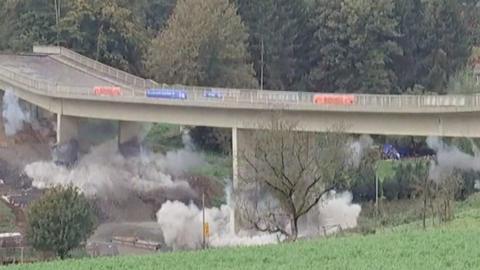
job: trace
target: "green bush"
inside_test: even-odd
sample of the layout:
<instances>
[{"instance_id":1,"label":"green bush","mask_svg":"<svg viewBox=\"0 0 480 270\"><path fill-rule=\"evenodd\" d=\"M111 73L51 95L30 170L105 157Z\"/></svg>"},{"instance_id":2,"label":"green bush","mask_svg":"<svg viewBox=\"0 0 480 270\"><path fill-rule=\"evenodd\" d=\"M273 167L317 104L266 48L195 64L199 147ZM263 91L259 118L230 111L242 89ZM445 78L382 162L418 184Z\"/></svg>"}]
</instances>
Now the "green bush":
<instances>
[{"instance_id":1,"label":"green bush","mask_svg":"<svg viewBox=\"0 0 480 270\"><path fill-rule=\"evenodd\" d=\"M155 152L166 152L184 147L182 139L182 134L180 126L167 124L153 124L148 133L145 139L146 145Z\"/></svg>"},{"instance_id":2,"label":"green bush","mask_svg":"<svg viewBox=\"0 0 480 270\"><path fill-rule=\"evenodd\" d=\"M45 195L39 200L30 206L28 213L28 226L27 237L29 241L37 250L51 252L55 252L60 258L64 259L71 250L77 247L93 233L96 220L93 209L84 195L79 192L76 188L72 187L65 188L61 187L56 187L47 191Z\"/></svg>"}]
</instances>

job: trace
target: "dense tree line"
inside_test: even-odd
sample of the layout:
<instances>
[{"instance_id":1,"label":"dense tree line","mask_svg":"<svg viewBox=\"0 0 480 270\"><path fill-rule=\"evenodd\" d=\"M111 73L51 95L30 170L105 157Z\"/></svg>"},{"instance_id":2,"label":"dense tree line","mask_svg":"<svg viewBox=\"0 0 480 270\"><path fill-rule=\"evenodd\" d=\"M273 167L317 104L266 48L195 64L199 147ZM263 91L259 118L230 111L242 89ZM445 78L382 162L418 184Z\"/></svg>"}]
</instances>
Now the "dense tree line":
<instances>
[{"instance_id":1,"label":"dense tree line","mask_svg":"<svg viewBox=\"0 0 480 270\"><path fill-rule=\"evenodd\" d=\"M12 0L0 2L0 50L27 51L35 44L60 44L105 63L139 75L150 77L162 83L244 88L259 88L277 90L400 94L409 93L419 94L429 92L444 94L452 77L461 78L458 73L466 67L472 48L480 42L480 6L477 0L220 0L81 0L75 1L53 0ZM197 131L199 140L207 135Z\"/></svg>"},{"instance_id":2,"label":"dense tree line","mask_svg":"<svg viewBox=\"0 0 480 270\"><path fill-rule=\"evenodd\" d=\"M333 1L329 0L217 0L213 1L171 0L80 0L76 1L48 0L15 0L0 2L0 50L27 51L34 44L62 44L106 63L142 75L148 75L162 82L232 87L262 87L266 89L377 93L434 92L443 93L452 75L465 66L473 45L479 42L479 4L473 0L370 0L366 1L346 0ZM56 11L58 7L59 13L57 24Z\"/></svg>"}]
</instances>

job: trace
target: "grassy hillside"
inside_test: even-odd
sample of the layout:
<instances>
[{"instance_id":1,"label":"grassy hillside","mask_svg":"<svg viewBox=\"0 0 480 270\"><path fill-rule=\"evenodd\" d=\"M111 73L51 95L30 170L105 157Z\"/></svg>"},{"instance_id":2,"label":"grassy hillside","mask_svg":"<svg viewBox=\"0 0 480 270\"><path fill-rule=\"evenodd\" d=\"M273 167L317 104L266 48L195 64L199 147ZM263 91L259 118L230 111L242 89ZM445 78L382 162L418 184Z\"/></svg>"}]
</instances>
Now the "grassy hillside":
<instances>
[{"instance_id":1,"label":"grassy hillside","mask_svg":"<svg viewBox=\"0 0 480 270\"><path fill-rule=\"evenodd\" d=\"M246 248L211 250L204 252L188 252L167 254L152 256L77 260L6 268L7 269L42 270L54 269L59 270L73 270L108 269L123 270L136 269L140 270L175 269L282 269L353 269L357 270L388 269L477 269L480 265L480 210L478 200L460 204L458 218L450 224L425 231L419 229L416 225L406 226L393 230L386 230L375 235L334 238L273 246Z\"/></svg>"}]
</instances>

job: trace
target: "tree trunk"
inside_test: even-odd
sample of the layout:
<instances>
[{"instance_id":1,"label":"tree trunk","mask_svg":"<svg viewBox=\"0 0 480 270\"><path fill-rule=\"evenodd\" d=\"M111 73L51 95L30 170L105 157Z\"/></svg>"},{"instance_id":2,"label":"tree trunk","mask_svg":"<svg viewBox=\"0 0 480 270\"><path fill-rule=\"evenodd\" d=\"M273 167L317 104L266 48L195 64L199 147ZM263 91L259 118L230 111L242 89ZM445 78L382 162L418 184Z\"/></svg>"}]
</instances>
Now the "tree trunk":
<instances>
[{"instance_id":1,"label":"tree trunk","mask_svg":"<svg viewBox=\"0 0 480 270\"><path fill-rule=\"evenodd\" d=\"M423 208L423 228L425 231L426 227L426 221L427 203L427 178L425 178L424 182L423 195L424 193Z\"/></svg>"},{"instance_id":2,"label":"tree trunk","mask_svg":"<svg viewBox=\"0 0 480 270\"><path fill-rule=\"evenodd\" d=\"M298 236L298 221L299 217L294 217L291 222L291 230L290 241L295 242L297 240Z\"/></svg>"},{"instance_id":3,"label":"tree trunk","mask_svg":"<svg viewBox=\"0 0 480 270\"><path fill-rule=\"evenodd\" d=\"M66 259L68 252L69 251L62 250L58 250L57 252L57 256L60 257L61 261L62 260Z\"/></svg>"}]
</instances>

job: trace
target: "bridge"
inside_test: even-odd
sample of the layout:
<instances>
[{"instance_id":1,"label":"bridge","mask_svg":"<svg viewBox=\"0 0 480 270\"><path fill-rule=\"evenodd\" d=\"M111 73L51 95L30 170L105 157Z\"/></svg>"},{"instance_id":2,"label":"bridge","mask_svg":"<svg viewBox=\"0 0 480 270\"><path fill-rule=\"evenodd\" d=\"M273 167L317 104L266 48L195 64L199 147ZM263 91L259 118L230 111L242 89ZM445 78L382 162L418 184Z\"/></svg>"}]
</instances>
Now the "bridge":
<instances>
[{"instance_id":1,"label":"bridge","mask_svg":"<svg viewBox=\"0 0 480 270\"><path fill-rule=\"evenodd\" d=\"M62 47L34 46L33 53L17 54L0 54L0 88L12 90L21 99L56 115L57 123L57 145L66 145L73 140L78 139L79 119L88 118L120 121L118 139L120 145L136 140L141 127L140 122L157 122L184 125L232 128L233 142L233 162L234 184L238 178L239 164L237 157L239 151L248 145L249 129L259 128L257 124L269 120L271 110L281 110L284 118L298 123L298 130L319 132L327 131L334 125L340 123L346 127L345 132L359 134L434 136L459 137L480 137L480 95L462 96L359 95L355 95L352 103L340 105L314 104L315 93L193 87L177 85L161 85L154 81L138 77L111 67ZM167 89L182 92L181 98L160 98L147 95L148 89ZM100 87L109 87L116 90L108 94L96 91Z\"/></svg>"},{"instance_id":2,"label":"bridge","mask_svg":"<svg viewBox=\"0 0 480 270\"><path fill-rule=\"evenodd\" d=\"M269 111L280 110L286 119L297 122L299 130L320 132L326 131L334 125L340 123L347 127L346 132L362 134L401 135L463 137L480 137L480 95L468 96L355 95L354 103L342 105L314 104L314 94L305 92L265 91L256 90L191 87L176 85L165 86L151 80L138 77L111 67L62 47L34 46L33 53L17 54L0 54L0 88L11 89L22 99L57 115L57 143L62 144L77 136L79 118L94 118L120 121L119 143L123 143L135 137L139 127L138 122L157 122L184 125L231 128L236 136L241 130L258 128L258 122L267 121ZM154 98L146 96L146 89L159 88L182 91L185 95L182 99ZM122 90L116 95L100 95L93 90L99 86L117 86ZM209 91L214 91L215 95L204 95ZM234 146L237 139L234 135Z\"/></svg>"},{"instance_id":3,"label":"bridge","mask_svg":"<svg viewBox=\"0 0 480 270\"><path fill-rule=\"evenodd\" d=\"M258 121L265 120L270 110L282 110L285 118L299 123L299 129L307 131L326 131L334 124L341 123L348 127L347 132L361 134L435 136L460 137L480 137L480 96L419 96L397 95L356 95L354 104L344 105L319 105L312 102L314 93L300 92L267 91L236 89L213 89L218 95L211 97L204 95L210 88L177 86L162 86L153 81L141 78L103 64L61 47L35 46L33 53L17 55L0 54L0 86L12 89L22 99L56 114L59 126L58 143L64 142L74 135L74 118L89 118L115 120L126 122L158 122L185 125L220 127L236 129L252 129L258 127ZM186 99L167 99L151 98L146 96L146 89L161 87L180 90L186 93ZM116 96L102 96L95 93L94 86L119 86L122 90L121 94Z\"/></svg>"}]
</instances>

